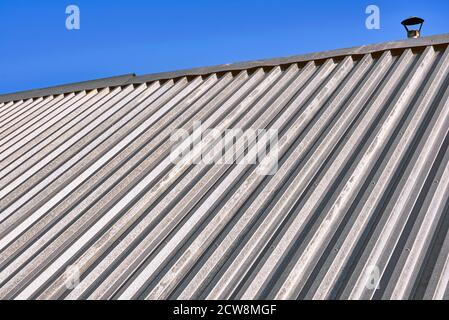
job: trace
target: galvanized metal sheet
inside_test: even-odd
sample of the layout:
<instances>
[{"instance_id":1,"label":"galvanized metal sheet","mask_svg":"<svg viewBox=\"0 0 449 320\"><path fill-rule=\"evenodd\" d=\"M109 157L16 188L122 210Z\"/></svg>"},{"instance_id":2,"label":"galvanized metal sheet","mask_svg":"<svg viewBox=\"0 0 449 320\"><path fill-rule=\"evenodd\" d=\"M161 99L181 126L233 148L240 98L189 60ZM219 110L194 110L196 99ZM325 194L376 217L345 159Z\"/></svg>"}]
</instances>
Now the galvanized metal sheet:
<instances>
[{"instance_id":1,"label":"galvanized metal sheet","mask_svg":"<svg viewBox=\"0 0 449 320\"><path fill-rule=\"evenodd\" d=\"M436 42L391 43L376 47L363 47L308 59L300 59L212 70L195 75L181 74L172 78L147 76L146 80L131 81L132 76L114 78L114 84L99 80L94 87L48 90L40 96L15 95L13 100L0 102L0 299L405 299L414 298L449 299L449 211L449 40ZM176 143L170 138L175 130L184 129L194 137L197 122L222 134L229 129L272 129L279 133L278 149L279 165L274 175L261 175L257 165L239 165L232 163L173 163L171 155ZM216 136L208 132L202 141L211 151L220 147ZM254 148L237 139L237 145L253 154ZM200 149L193 148L188 155L194 158L200 156Z\"/></svg>"}]
</instances>

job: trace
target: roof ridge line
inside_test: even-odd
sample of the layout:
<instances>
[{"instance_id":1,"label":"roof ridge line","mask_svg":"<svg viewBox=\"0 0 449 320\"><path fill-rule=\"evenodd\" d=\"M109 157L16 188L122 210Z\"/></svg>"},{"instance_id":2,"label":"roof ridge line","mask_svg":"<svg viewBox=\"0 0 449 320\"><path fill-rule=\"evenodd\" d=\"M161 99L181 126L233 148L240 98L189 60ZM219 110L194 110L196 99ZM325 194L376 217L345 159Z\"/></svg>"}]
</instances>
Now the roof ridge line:
<instances>
[{"instance_id":1,"label":"roof ridge line","mask_svg":"<svg viewBox=\"0 0 449 320\"><path fill-rule=\"evenodd\" d=\"M17 92L0 95L0 103L2 102L24 100L40 97L63 94L71 92L76 92L84 90L92 90L94 89L112 86L120 86L137 76L134 74L125 74L127 75L122 75L79 82L43 88Z\"/></svg>"},{"instance_id":2,"label":"roof ridge line","mask_svg":"<svg viewBox=\"0 0 449 320\"><path fill-rule=\"evenodd\" d=\"M354 47L297 55L288 57L241 62L204 67L186 69L175 71L141 75L137 75L133 73L117 76L87 81L78 82L38 89L17 92L0 95L0 103L60 94L113 86L119 86L131 84L137 84L154 81L171 79L186 76L200 76L218 72L226 72L257 68L258 67L269 67L287 64L334 58L350 55L361 55L390 50L410 48L443 44L449 44L449 33L412 39L408 39Z\"/></svg>"}]
</instances>

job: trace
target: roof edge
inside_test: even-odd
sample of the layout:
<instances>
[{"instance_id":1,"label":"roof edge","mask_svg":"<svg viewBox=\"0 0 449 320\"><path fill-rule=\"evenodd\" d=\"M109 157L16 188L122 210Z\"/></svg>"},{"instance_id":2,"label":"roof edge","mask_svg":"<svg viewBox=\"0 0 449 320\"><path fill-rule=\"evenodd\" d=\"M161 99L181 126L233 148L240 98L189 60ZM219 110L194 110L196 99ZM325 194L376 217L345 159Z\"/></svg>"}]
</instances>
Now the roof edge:
<instances>
[{"instance_id":1,"label":"roof edge","mask_svg":"<svg viewBox=\"0 0 449 320\"><path fill-rule=\"evenodd\" d=\"M438 35L418 38L387 42L377 44L365 45L348 48L306 54L296 55L288 57L252 61L197 68L181 70L173 72L167 72L138 76L133 79L134 83L140 83L158 80L163 80L185 76L189 76L206 75L211 73L220 72L236 71L246 69L250 69L260 67L268 67L286 64L304 62L332 58L336 58L349 55L362 55L390 50L410 48L421 47L432 45L449 44L449 33Z\"/></svg>"},{"instance_id":2,"label":"roof edge","mask_svg":"<svg viewBox=\"0 0 449 320\"><path fill-rule=\"evenodd\" d=\"M118 86L132 84L137 84L160 80L164 80L186 76L197 76L206 75L211 73L237 71L245 69L251 69L259 67L268 67L281 65L285 64L296 63L340 57L350 55L361 55L391 50L420 47L432 45L449 44L449 33L424 37L413 39L408 39L354 47L292 56L288 57L242 62L205 67L193 68L170 72L165 72L138 76L134 74L129 74L118 76L51 87L0 95L0 103L4 102L21 100L46 96L113 86Z\"/></svg>"},{"instance_id":3,"label":"roof edge","mask_svg":"<svg viewBox=\"0 0 449 320\"><path fill-rule=\"evenodd\" d=\"M124 75L79 82L62 85L55 86L39 89L30 90L0 95L0 103L12 101L25 100L33 98L42 97L53 95L57 95L85 90L90 90L112 86L120 86L137 76L134 74L127 74Z\"/></svg>"}]
</instances>

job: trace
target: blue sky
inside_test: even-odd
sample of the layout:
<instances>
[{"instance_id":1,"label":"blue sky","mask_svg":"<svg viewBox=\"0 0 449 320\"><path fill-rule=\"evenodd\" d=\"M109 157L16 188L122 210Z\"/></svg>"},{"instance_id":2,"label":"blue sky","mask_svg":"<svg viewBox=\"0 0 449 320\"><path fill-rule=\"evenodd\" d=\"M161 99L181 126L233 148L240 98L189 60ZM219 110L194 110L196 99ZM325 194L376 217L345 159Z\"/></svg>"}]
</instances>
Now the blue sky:
<instances>
[{"instance_id":1,"label":"blue sky","mask_svg":"<svg viewBox=\"0 0 449 320\"><path fill-rule=\"evenodd\" d=\"M279 57L406 38L400 21L409 16L418 15L427 20L422 31L426 35L449 33L449 0L424 0L322 1L280 0L276 1L230 0L139 1L135 0L119 1L89 0L45 1L0 0L0 19L2 26L0 37L0 94L130 73L143 74L257 59ZM365 26L365 9L372 3L380 8L381 30L368 30ZM68 31L65 26L67 5L75 4L80 8L81 30Z\"/></svg>"}]
</instances>

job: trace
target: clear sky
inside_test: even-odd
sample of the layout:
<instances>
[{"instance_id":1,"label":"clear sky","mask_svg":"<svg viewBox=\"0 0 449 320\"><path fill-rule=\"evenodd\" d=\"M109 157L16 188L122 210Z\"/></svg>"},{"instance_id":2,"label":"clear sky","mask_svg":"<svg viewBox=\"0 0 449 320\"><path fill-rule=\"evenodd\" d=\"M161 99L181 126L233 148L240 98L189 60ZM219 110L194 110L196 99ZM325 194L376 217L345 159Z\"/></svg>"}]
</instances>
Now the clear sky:
<instances>
[{"instance_id":1,"label":"clear sky","mask_svg":"<svg viewBox=\"0 0 449 320\"><path fill-rule=\"evenodd\" d=\"M155 1L145 0L110 1L101 0L41 1L0 0L0 20L2 25L0 39L0 94L130 73L143 74L251 60L286 56L401 39L405 39L405 31L399 22L403 19L416 14L427 20L422 31L424 35L449 33L449 0L381 0L363 1L359 0L323 1L280 0L276 1L254 0L211 0ZM369 30L365 27L366 7L372 4L380 8L380 30ZM72 4L80 8L80 30L66 30L66 7Z\"/></svg>"}]
</instances>

